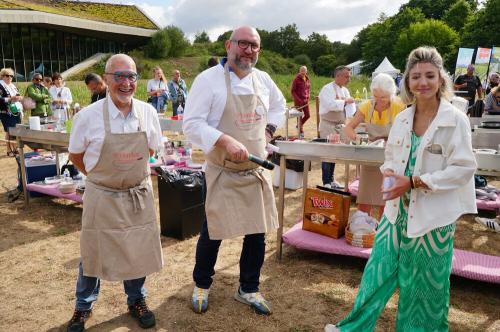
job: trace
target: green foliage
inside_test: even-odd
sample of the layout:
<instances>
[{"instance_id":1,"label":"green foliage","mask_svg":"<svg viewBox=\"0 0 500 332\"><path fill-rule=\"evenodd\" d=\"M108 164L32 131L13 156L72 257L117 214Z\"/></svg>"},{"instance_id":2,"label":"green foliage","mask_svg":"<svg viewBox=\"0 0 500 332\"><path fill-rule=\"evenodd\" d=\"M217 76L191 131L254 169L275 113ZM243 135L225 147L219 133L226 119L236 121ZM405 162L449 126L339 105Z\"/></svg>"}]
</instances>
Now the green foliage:
<instances>
[{"instance_id":1,"label":"green foliage","mask_svg":"<svg viewBox=\"0 0 500 332\"><path fill-rule=\"evenodd\" d=\"M308 36L305 42L304 47L300 52L308 55L313 62L319 57L323 55L332 54L332 45L328 38L325 34L321 34L314 32Z\"/></svg>"},{"instance_id":2,"label":"green foliage","mask_svg":"<svg viewBox=\"0 0 500 332\"><path fill-rule=\"evenodd\" d=\"M168 57L177 57L182 56L189 45L189 41L186 38L183 32L180 28L171 25L162 29L167 33L170 40L171 46L168 53Z\"/></svg>"},{"instance_id":3,"label":"green foliage","mask_svg":"<svg viewBox=\"0 0 500 332\"><path fill-rule=\"evenodd\" d=\"M207 56L210 54L209 50L210 44L202 43L193 43L192 45L188 46L184 52L184 56L188 57L199 56Z\"/></svg>"},{"instance_id":4,"label":"green foliage","mask_svg":"<svg viewBox=\"0 0 500 332\"><path fill-rule=\"evenodd\" d=\"M399 36L395 48L395 53L398 57L394 62L397 66L403 67L405 63L400 60L403 59L415 48L426 45L427 46L434 46L442 56L447 68L453 68L453 64L456 56L457 49L459 42L459 36L454 30L441 21L429 19L422 22L412 24L409 28L402 31Z\"/></svg>"},{"instance_id":5,"label":"green foliage","mask_svg":"<svg viewBox=\"0 0 500 332\"><path fill-rule=\"evenodd\" d=\"M217 41L220 42L224 43L225 41L229 40L232 33L232 30L229 30L218 36Z\"/></svg>"},{"instance_id":6,"label":"green foliage","mask_svg":"<svg viewBox=\"0 0 500 332\"><path fill-rule=\"evenodd\" d=\"M151 58L158 59L165 58L169 55L172 45L169 35L168 31L163 29L154 33L145 48L146 55Z\"/></svg>"},{"instance_id":7,"label":"green foliage","mask_svg":"<svg viewBox=\"0 0 500 332\"><path fill-rule=\"evenodd\" d=\"M312 62L310 58L305 54L299 54L294 57L293 60L296 64L300 66L305 65L308 69L310 71L314 70L313 69Z\"/></svg>"},{"instance_id":8,"label":"green foliage","mask_svg":"<svg viewBox=\"0 0 500 332\"><path fill-rule=\"evenodd\" d=\"M263 30L258 30L261 37L261 43L265 48L280 54L285 57L292 57L295 53L301 41L300 34L297 25L293 23L274 31L270 32Z\"/></svg>"},{"instance_id":9,"label":"green foliage","mask_svg":"<svg viewBox=\"0 0 500 332\"><path fill-rule=\"evenodd\" d=\"M407 4L402 6L403 9L408 7L413 8L420 8L424 14L426 18L438 19L442 19L446 12L451 6L457 2L457 0L410 0ZM477 6L477 2L474 0L466 0L469 4L474 11Z\"/></svg>"},{"instance_id":10,"label":"green foliage","mask_svg":"<svg viewBox=\"0 0 500 332\"><path fill-rule=\"evenodd\" d=\"M259 56L259 60L256 67L269 73L280 74L287 74L296 73L297 69L297 65L292 61L283 57L279 54L268 50L263 50Z\"/></svg>"},{"instance_id":11,"label":"green foliage","mask_svg":"<svg viewBox=\"0 0 500 332\"><path fill-rule=\"evenodd\" d=\"M218 56L225 56L226 54L225 46L225 42L221 41L217 41L210 44L209 44L208 48L208 52L211 54Z\"/></svg>"},{"instance_id":12,"label":"green foliage","mask_svg":"<svg viewBox=\"0 0 500 332\"><path fill-rule=\"evenodd\" d=\"M208 32L203 31L201 32L196 34L194 39L194 43L201 43L199 44L205 43L209 43L211 42L209 37L207 33Z\"/></svg>"},{"instance_id":13,"label":"green foliage","mask_svg":"<svg viewBox=\"0 0 500 332\"><path fill-rule=\"evenodd\" d=\"M313 68L315 73L322 76L332 77L332 74L335 68L340 64L338 61L336 56L332 54L328 54L330 55L325 55L318 57L318 58L314 63Z\"/></svg>"},{"instance_id":14,"label":"green foliage","mask_svg":"<svg viewBox=\"0 0 500 332\"><path fill-rule=\"evenodd\" d=\"M455 31L460 32L464 29L465 25L473 18L473 12L470 5L467 1L463 0L459 0L451 6L445 13L443 17L443 21L449 26L455 30Z\"/></svg>"},{"instance_id":15,"label":"green foliage","mask_svg":"<svg viewBox=\"0 0 500 332\"><path fill-rule=\"evenodd\" d=\"M477 13L465 27L462 38L462 47L475 47L480 46L484 47L499 46L500 44L499 34L500 28L500 0L489 0L484 3L484 7L477 12Z\"/></svg>"}]
</instances>

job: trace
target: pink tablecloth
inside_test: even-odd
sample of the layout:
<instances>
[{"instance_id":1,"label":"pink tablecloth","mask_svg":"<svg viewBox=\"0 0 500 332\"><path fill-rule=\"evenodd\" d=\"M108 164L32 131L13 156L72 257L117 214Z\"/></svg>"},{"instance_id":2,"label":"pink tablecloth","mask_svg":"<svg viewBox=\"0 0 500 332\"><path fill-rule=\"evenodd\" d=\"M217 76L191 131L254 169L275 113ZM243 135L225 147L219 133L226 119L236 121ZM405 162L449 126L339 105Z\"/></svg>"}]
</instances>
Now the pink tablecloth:
<instances>
[{"instance_id":1,"label":"pink tablecloth","mask_svg":"<svg viewBox=\"0 0 500 332\"><path fill-rule=\"evenodd\" d=\"M52 196L57 197L63 198L75 201L76 202L83 203L82 199L82 195L76 193L68 194L64 194L60 192L58 188L58 184L54 184L48 185L31 183L27 185L27 190L37 192Z\"/></svg>"},{"instance_id":2,"label":"pink tablecloth","mask_svg":"<svg viewBox=\"0 0 500 332\"><path fill-rule=\"evenodd\" d=\"M339 239L335 239L307 231L302 230L302 221L295 225L283 235L283 241L288 244L297 248L319 252L364 258L368 258L372 249L361 248L352 246L347 243L344 238ZM500 257L481 254L473 252L455 249L452 266L452 274L471 279L500 284Z\"/></svg>"}]
</instances>

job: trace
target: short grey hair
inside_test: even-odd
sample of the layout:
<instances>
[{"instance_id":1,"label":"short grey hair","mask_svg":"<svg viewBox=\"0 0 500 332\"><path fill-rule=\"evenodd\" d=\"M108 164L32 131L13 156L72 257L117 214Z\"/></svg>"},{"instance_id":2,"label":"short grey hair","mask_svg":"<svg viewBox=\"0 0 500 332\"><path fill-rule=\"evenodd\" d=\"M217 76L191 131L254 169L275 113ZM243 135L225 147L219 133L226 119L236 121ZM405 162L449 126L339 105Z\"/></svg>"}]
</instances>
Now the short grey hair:
<instances>
[{"instance_id":1,"label":"short grey hair","mask_svg":"<svg viewBox=\"0 0 500 332\"><path fill-rule=\"evenodd\" d=\"M406 105L415 103L415 97L409 88L409 72L417 63L429 63L433 65L438 69L440 78L442 81L441 85L437 93L439 99L443 98L449 101L453 98L453 85L443 66L443 59L435 47L423 46L415 49L409 54L406 65L406 68L403 76L400 94L402 100Z\"/></svg>"},{"instance_id":2,"label":"short grey hair","mask_svg":"<svg viewBox=\"0 0 500 332\"><path fill-rule=\"evenodd\" d=\"M351 69L351 68L347 66L343 65L342 65L340 66L339 66L334 69L333 76L334 78L338 75L343 71L346 70L344 71L349 71L350 73Z\"/></svg>"},{"instance_id":3,"label":"short grey hair","mask_svg":"<svg viewBox=\"0 0 500 332\"><path fill-rule=\"evenodd\" d=\"M393 78L389 75L385 73L378 73L373 79L370 86L370 90L373 92L374 88L375 89L381 90L387 93L392 97L396 96L397 89Z\"/></svg>"}]
</instances>

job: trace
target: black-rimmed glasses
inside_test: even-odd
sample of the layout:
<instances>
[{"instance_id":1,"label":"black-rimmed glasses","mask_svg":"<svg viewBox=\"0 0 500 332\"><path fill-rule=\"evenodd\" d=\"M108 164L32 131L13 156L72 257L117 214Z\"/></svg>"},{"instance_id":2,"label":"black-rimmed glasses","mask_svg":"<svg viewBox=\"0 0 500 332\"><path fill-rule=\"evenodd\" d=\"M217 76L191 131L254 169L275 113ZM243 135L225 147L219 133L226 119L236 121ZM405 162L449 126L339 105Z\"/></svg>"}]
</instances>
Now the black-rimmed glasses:
<instances>
[{"instance_id":1,"label":"black-rimmed glasses","mask_svg":"<svg viewBox=\"0 0 500 332\"><path fill-rule=\"evenodd\" d=\"M126 82L124 81L127 80L130 82L135 82L138 80L139 76L138 74L134 72L122 71L116 71L118 72L110 73L104 73L107 75L112 75L115 82L120 83Z\"/></svg>"},{"instance_id":2,"label":"black-rimmed glasses","mask_svg":"<svg viewBox=\"0 0 500 332\"><path fill-rule=\"evenodd\" d=\"M249 46L250 47L252 52L258 52L261 50L261 46L258 44L254 43L244 40L229 40L232 42L237 44L240 49L247 50Z\"/></svg>"}]
</instances>

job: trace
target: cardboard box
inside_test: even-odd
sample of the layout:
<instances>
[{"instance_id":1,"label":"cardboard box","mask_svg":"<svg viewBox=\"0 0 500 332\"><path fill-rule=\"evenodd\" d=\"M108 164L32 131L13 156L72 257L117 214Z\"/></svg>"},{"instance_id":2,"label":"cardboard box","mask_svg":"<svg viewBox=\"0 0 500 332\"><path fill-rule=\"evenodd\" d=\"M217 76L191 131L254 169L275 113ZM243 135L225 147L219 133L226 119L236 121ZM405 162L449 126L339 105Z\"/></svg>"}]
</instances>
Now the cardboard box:
<instances>
[{"instance_id":1,"label":"cardboard box","mask_svg":"<svg viewBox=\"0 0 500 332\"><path fill-rule=\"evenodd\" d=\"M335 190L329 191L325 190L308 188L305 196L303 216L303 229L334 238L339 238L343 236L348 221L351 197L349 193Z\"/></svg>"}]
</instances>

